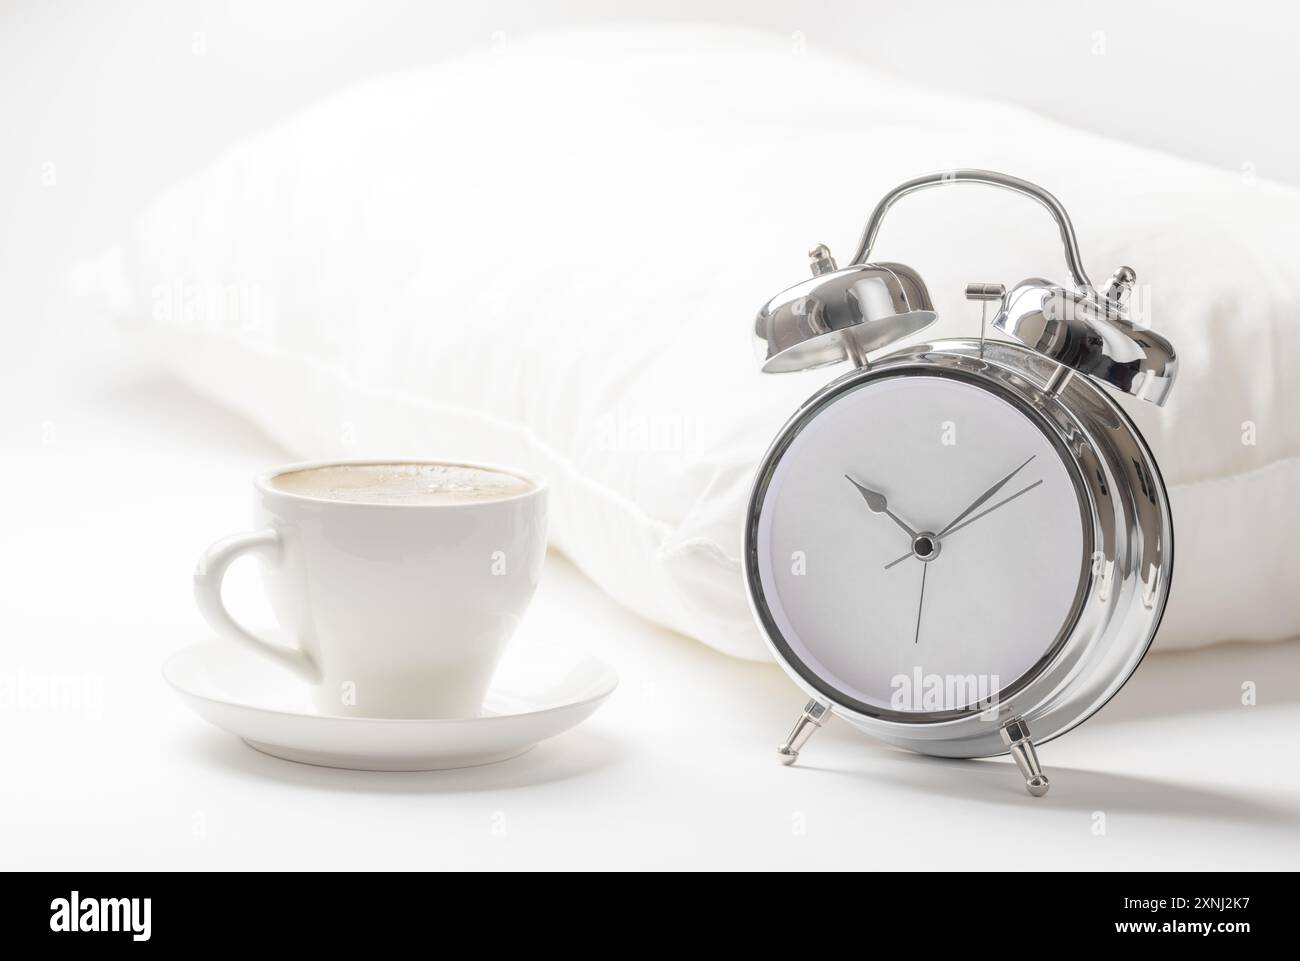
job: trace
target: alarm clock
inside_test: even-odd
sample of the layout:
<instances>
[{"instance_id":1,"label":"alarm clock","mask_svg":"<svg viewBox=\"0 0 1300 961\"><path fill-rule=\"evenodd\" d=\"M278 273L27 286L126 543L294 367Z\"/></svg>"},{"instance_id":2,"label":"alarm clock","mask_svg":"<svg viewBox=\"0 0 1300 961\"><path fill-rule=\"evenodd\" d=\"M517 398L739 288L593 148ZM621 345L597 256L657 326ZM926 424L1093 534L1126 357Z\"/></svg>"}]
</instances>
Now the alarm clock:
<instances>
[{"instance_id":1,"label":"alarm clock","mask_svg":"<svg viewBox=\"0 0 1300 961\"><path fill-rule=\"evenodd\" d=\"M841 268L821 244L810 252L812 277L774 297L758 313L754 329L763 371L777 373L847 362L852 368L806 400L780 431L760 463L749 500L744 530L744 570L749 603L774 657L809 699L778 755L790 765L814 732L834 715L890 744L928 755L962 758L1012 754L1032 796L1043 796L1050 786L1034 747L1067 732L1099 710L1133 674L1156 634L1170 589L1174 530L1165 486L1151 450L1113 393L1162 406L1177 375L1177 358L1169 341L1130 319L1134 270L1121 266L1100 291L1087 278L1070 218L1056 197L1029 182L988 170L957 170L920 177L895 187L875 206L850 265ZM987 309L996 303L992 336L942 340L884 351L937 319L927 287L914 269L870 256L883 218L897 200L921 189L967 183L1002 187L1041 203L1058 225L1072 287L1033 277L1008 288L999 283L971 283L964 293Z\"/></svg>"}]
</instances>

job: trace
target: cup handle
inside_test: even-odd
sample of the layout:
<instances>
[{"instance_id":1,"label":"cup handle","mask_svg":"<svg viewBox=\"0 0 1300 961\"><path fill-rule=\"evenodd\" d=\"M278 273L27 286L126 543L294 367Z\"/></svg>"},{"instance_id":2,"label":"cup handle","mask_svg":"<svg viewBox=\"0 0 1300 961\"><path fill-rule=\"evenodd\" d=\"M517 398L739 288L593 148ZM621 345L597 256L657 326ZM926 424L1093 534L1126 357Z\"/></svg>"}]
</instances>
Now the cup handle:
<instances>
[{"instance_id":1,"label":"cup handle","mask_svg":"<svg viewBox=\"0 0 1300 961\"><path fill-rule=\"evenodd\" d=\"M229 565L240 556L253 551L278 552L281 546L279 535L272 528L235 534L217 541L202 554L194 571L194 591L198 608L208 624L222 636L232 639L288 668L304 679L314 683L320 682L320 671L308 654L300 648L277 644L255 635L234 620L225 608L221 594L224 577Z\"/></svg>"}]
</instances>

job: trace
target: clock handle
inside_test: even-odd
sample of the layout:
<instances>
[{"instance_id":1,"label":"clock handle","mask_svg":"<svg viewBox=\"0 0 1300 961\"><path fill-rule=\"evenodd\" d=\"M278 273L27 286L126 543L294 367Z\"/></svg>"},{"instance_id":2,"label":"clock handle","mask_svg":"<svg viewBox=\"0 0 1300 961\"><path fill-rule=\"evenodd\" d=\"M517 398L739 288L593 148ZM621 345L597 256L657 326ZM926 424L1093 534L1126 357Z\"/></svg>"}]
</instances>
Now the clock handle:
<instances>
[{"instance_id":1,"label":"clock handle","mask_svg":"<svg viewBox=\"0 0 1300 961\"><path fill-rule=\"evenodd\" d=\"M851 264L858 265L867 262L885 216L896 201L907 195L927 188L957 183L974 183L1003 188L1031 198L1046 208L1058 225L1064 249L1066 263L1072 279L1080 292L1095 297L1096 292L1084 268L1075 233L1068 214L1064 207L1056 197L1036 185L1022 179L998 172L979 169L957 169L933 173L915 178L896 186L880 200L869 217Z\"/></svg>"}]
</instances>

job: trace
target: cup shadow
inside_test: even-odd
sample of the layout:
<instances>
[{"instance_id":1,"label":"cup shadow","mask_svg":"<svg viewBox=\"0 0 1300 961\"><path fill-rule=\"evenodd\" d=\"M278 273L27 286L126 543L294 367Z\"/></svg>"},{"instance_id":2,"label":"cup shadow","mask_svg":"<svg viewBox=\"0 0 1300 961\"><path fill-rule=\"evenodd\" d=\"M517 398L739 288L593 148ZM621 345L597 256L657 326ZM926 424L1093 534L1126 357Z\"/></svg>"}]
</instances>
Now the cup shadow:
<instances>
[{"instance_id":1,"label":"cup shadow","mask_svg":"<svg viewBox=\"0 0 1300 961\"><path fill-rule=\"evenodd\" d=\"M242 778L268 780L290 785L332 791L365 794L455 793L512 790L588 776L621 763L627 754L616 741L590 731L573 730L541 743L521 756L480 766L428 772L375 772L326 767L277 758L258 751L232 735L211 729L196 731L189 747L193 756Z\"/></svg>"}]
</instances>

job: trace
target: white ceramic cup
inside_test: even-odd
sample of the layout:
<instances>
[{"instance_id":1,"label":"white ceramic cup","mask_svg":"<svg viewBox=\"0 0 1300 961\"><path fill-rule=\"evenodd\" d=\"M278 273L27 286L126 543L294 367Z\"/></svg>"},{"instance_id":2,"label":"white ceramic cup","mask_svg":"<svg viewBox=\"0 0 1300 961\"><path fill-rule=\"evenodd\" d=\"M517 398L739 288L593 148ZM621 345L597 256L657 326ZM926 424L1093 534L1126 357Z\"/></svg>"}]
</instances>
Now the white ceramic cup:
<instances>
[{"instance_id":1,"label":"white ceramic cup","mask_svg":"<svg viewBox=\"0 0 1300 961\"><path fill-rule=\"evenodd\" d=\"M221 635L276 661L314 685L317 708L326 715L405 718L457 718L477 715L501 655L536 590L546 549L547 490L539 479L497 466L403 459L290 464L256 477L256 529L219 540L200 557L194 576L196 601L207 622ZM279 475L319 467L354 464L423 464L472 467L522 478L531 486L525 492L492 500L443 504L357 503L299 495L275 488L270 481ZM234 621L222 602L221 585L228 566L244 553L260 558L265 587L280 625L294 647L261 637Z\"/></svg>"}]
</instances>

